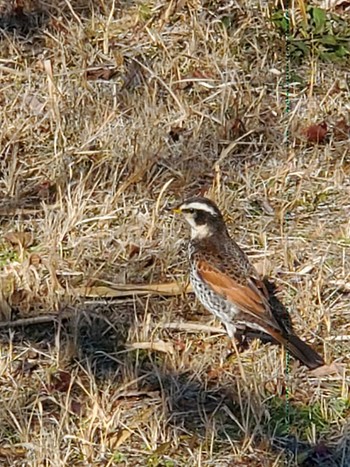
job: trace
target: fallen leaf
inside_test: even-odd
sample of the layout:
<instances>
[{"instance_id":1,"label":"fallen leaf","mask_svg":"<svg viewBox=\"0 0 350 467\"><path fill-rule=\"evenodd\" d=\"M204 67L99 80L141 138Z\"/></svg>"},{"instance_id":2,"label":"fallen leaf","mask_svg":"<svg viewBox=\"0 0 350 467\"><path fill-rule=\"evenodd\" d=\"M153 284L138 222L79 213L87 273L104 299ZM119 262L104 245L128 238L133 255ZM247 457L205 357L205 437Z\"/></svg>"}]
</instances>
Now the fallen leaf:
<instances>
[{"instance_id":1,"label":"fallen leaf","mask_svg":"<svg viewBox=\"0 0 350 467\"><path fill-rule=\"evenodd\" d=\"M204 80L209 79L213 79L214 77L213 73L209 72L210 71L205 71L205 72L201 70L197 69L193 71L193 77L197 79L202 79Z\"/></svg>"},{"instance_id":2,"label":"fallen leaf","mask_svg":"<svg viewBox=\"0 0 350 467\"><path fill-rule=\"evenodd\" d=\"M72 412L77 415L82 415L82 409L83 409L82 405L79 401L73 400L72 399L70 406Z\"/></svg>"},{"instance_id":3,"label":"fallen leaf","mask_svg":"<svg viewBox=\"0 0 350 467\"><path fill-rule=\"evenodd\" d=\"M30 255L29 260L30 265L32 265L36 267L41 263L41 259L40 255L34 253Z\"/></svg>"},{"instance_id":4,"label":"fallen leaf","mask_svg":"<svg viewBox=\"0 0 350 467\"><path fill-rule=\"evenodd\" d=\"M110 437L110 441L112 441L113 448L116 449L120 446L132 436L133 432L132 430L128 429L122 429L120 430L119 430L114 438Z\"/></svg>"},{"instance_id":5,"label":"fallen leaf","mask_svg":"<svg viewBox=\"0 0 350 467\"><path fill-rule=\"evenodd\" d=\"M50 391L67 392L71 384L71 374L68 372L61 370L52 376L51 382L49 386Z\"/></svg>"},{"instance_id":6,"label":"fallen leaf","mask_svg":"<svg viewBox=\"0 0 350 467\"><path fill-rule=\"evenodd\" d=\"M148 350L157 351L171 354L172 356L175 352L173 345L171 342L166 342L159 340L158 341L142 342L137 342L129 344L127 344L127 348L131 349L132 350Z\"/></svg>"},{"instance_id":7,"label":"fallen leaf","mask_svg":"<svg viewBox=\"0 0 350 467\"><path fill-rule=\"evenodd\" d=\"M180 295L184 293L188 293L193 291L192 287L188 284L187 286L182 286L176 282L170 282L172 283L150 284L145 285L143 284L139 285L135 284L116 284L112 286L88 286L76 288L73 290L78 296L93 297L121 297L137 295L153 294L166 295L164 296Z\"/></svg>"},{"instance_id":8,"label":"fallen leaf","mask_svg":"<svg viewBox=\"0 0 350 467\"><path fill-rule=\"evenodd\" d=\"M56 195L56 184L51 182L50 180L46 180L36 186L33 191L36 196L49 202L54 202L54 199Z\"/></svg>"},{"instance_id":9,"label":"fallen leaf","mask_svg":"<svg viewBox=\"0 0 350 467\"><path fill-rule=\"evenodd\" d=\"M341 15L345 13L350 13L350 2L347 0L343 1L339 0L341 1L336 2L335 8L335 12L339 14L337 15Z\"/></svg>"},{"instance_id":10,"label":"fallen leaf","mask_svg":"<svg viewBox=\"0 0 350 467\"><path fill-rule=\"evenodd\" d=\"M175 348L179 351L181 352L185 350L186 348L186 343L182 340L178 339L174 341Z\"/></svg>"},{"instance_id":11,"label":"fallen leaf","mask_svg":"<svg viewBox=\"0 0 350 467\"><path fill-rule=\"evenodd\" d=\"M324 142L327 134L327 126L326 122L321 122L323 123L311 125L306 129L305 129L303 133L304 133L308 142L316 143L320 143Z\"/></svg>"},{"instance_id":12,"label":"fallen leaf","mask_svg":"<svg viewBox=\"0 0 350 467\"><path fill-rule=\"evenodd\" d=\"M129 259L130 259L139 254L140 250L140 247L137 245L132 243L127 246L127 247Z\"/></svg>"},{"instance_id":13,"label":"fallen leaf","mask_svg":"<svg viewBox=\"0 0 350 467\"><path fill-rule=\"evenodd\" d=\"M211 188L207 185L205 185L201 187L199 191L198 196L204 197L202 196L207 196L208 192L210 189Z\"/></svg>"},{"instance_id":14,"label":"fallen leaf","mask_svg":"<svg viewBox=\"0 0 350 467\"><path fill-rule=\"evenodd\" d=\"M245 126L243 122L240 118L235 118L230 120L229 120L225 126L226 126L226 132L227 136L231 139L237 138L245 134L246 130Z\"/></svg>"},{"instance_id":15,"label":"fallen leaf","mask_svg":"<svg viewBox=\"0 0 350 467\"><path fill-rule=\"evenodd\" d=\"M215 380L221 376L223 372L223 368L221 367L216 367L209 369L209 371L207 372L207 376L209 379L213 379Z\"/></svg>"},{"instance_id":16,"label":"fallen leaf","mask_svg":"<svg viewBox=\"0 0 350 467\"><path fill-rule=\"evenodd\" d=\"M350 124L344 117L343 119L336 122L334 126L334 130L333 134L336 141L344 141L349 139L350 137Z\"/></svg>"},{"instance_id":17,"label":"fallen leaf","mask_svg":"<svg viewBox=\"0 0 350 467\"><path fill-rule=\"evenodd\" d=\"M1 446L0 449L0 458L4 459L5 457L9 463L7 464L10 465L14 465L12 464L14 457L18 457L17 458L16 462L18 462L18 458L23 456L27 456L28 455L28 451L27 447L15 445L9 445L5 446Z\"/></svg>"},{"instance_id":18,"label":"fallen leaf","mask_svg":"<svg viewBox=\"0 0 350 467\"><path fill-rule=\"evenodd\" d=\"M33 234L28 232L16 232L12 231L14 232L8 232L8 233L4 235L4 239L6 240L13 245L19 245L23 248L30 247L33 243L34 237L33 239Z\"/></svg>"},{"instance_id":19,"label":"fallen leaf","mask_svg":"<svg viewBox=\"0 0 350 467\"><path fill-rule=\"evenodd\" d=\"M115 75L116 71L115 69L107 67L101 67L99 68L92 68L87 70L86 73L86 79L92 81L101 79L102 80L109 80Z\"/></svg>"},{"instance_id":20,"label":"fallen leaf","mask_svg":"<svg viewBox=\"0 0 350 467\"><path fill-rule=\"evenodd\" d=\"M122 429L118 430L114 435L109 436L109 443L112 449L116 450L126 441L133 435L135 430L138 430L141 423L147 422L154 412L154 408L151 407L144 410L134 423L129 424L128 429Z\"/></svg>"},{"instance_id":21,"label":"fallen leaf","mask_svg":"<svg viewBox=\"0 0 350 467\"><path fill-rule=\"evenodd\" d=\"M165 454L168 452L172 445L172 441L168 441L159 445L152 454L154 456L160 456Z\"/></svg>"},{"instance_id":22,"label":"fallen leaf","mask_svg":"<svg viewBox=\"0 0 350 467\"><path fill-rule=\"evenodd\" d=\"M310 371L310 373L314 376L319 377L326 376L334 374L342 374L344 369L344 367L340 364L334 363L334 362L328 365L324 365L315 369Z\"/></svg>"}]
</instances>

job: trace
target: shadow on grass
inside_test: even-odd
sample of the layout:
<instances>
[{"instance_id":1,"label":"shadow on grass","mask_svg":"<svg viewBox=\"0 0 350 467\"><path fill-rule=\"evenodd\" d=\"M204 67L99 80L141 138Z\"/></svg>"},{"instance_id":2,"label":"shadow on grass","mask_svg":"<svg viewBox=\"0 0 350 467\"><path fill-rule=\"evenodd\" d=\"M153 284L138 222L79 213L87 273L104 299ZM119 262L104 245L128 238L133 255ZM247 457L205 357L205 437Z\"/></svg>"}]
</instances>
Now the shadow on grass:
<instances>
[{"instance_id":1,"label":"shadow on grass","mask_svg":"<svg viewBox=\"0 0 350 467\"><path fill-rule=\"evenodd\" d=\"M50 323L32 324L14 327L9 334L3 329L0 333L0 342L16 345L27 344L34 349L45 352L55 351L59 353L58 360L62 359L68 366L78 362L90 372L97 379L107 378L111 373L117 370L119 363L114 359L109 357L124 349L124 345L127 338L128 328L133 325L131 321L117 328L106 317L109 311L113 313L113 307L105 304L102 312L101 307L94 307L93 312L89 309L78 309L76 315L71 318L64 317L60 319L58 313Z\"/></svg>"},{"instance_id":2,"label":"shadow on grass","mask_svg":"<svg viewBox=\"0 0 350 467\"><path fill-rule=\"evenodd\" d=\"M308 405L288 403L288 415L287 417L286 399L271 395L262 405L255 402L251 394L242 392L242 385L237 382L226 388L219 387L214 381L209 385L204 384L192 374L175 374L168 372L144 380L144 388L153 391L161 391L167 402L169 423L185 434L192 435L207 440L209 446L214 438L213 450L219 454L220 447L225 441L237 447L237 453L248 441L251 448L261 454L266 449L272 457L278 457L282 465L296 465L302 467L345 467L350 465L350 436L338 435L341 440L337 445L329 443L326 435L317 440L316 444L311 444L303 439L301 433L310 432L313 424L317 433L321 425L325 434L330 427L317 408L313 413ZM263 460L260 457L257 465L271 465L259 463ZM244 454L239 454L238 458L244 459Z\"/></svg>"},{"instance_id":3,"label":"shadow on grass","mask_svg":"<svg viewBox=\"0 0 350 467\"><path fill-rule=\"evenodd\" d=\"M13 34L20 38L32 39L35 34L43 28L48 26L51 23L55 28L55 22L58 18L77 19L82 19L90 17L97 12L108 15L110 13L107 8L103 8L103 2L90 0L70 0L70 3L60 0L53 0L49 2L38 0L32 0L25 2L10 1L0 2L0 37L5 34ZM130 7L130 2L118 2L119 10L125 4L126 7Z\"/></svg>"},{"instance_id":4,"label":"shadow on grass","mask_svg":"<svg viewBox=\"0 0 350 467\"><path fill-rule=\"evenodd\" d=\"M40 352L48 353L58 345L67 370L58 372L48 385L54 385L56 390L66 392L69 381L65 383L65 375L75 368L84 369L93 378L97 388L106 383L117 388L124 383L119 376L120 367L130 367L136 372L137 390L140 394L159 394L160 400L165 401L163 408L167 425L172 428L181 436L192 438L194 443L204 440L218 456L222 455L221 450L224 444L226 454L231 445L240 449L248 441L252 449L260 453L267 449L271 457L277 456L284 465L307 467L345 467L350 465L350 438L339 434L340 443L328 443L327 432L330 427L319 405L310 411L309 405L289 403L287 413L286 398L272 394L263 401L257 398L237 375L232 375L223 383L213 379L208 381L205 374L199 375L189 370L181 374L174 372L159 354L149 351L135 352L124 352L129 330L133 325L134 310L130 309L121 325L112 324L106 317L119 312L117 304L105 304L99 308L93 305L93 313L87 308L77 309L77 317L47 324L33 325L13 329L10 334L2 330L0 337L2 343L20 347L24 345ZM314 446L305 440L305 432L310 433L313 425L318 439ZM163 465L162 454L156 454L158 465ZM44 410L52 411L52 403L43 404Z\"/></svg>"},{"instance_id":5,"label":"shadow on grass","mask_svg":"<svg viewBox=\"0 0 350 467\"><path fill-rule=\"evenodd\" d=\"M3 35L10 34L14 34L21 38L29 38L44 26L48 22L49 18L47 11L39 5L34 6L29 10L24 8L20 3L14 2L8 2L4 5L1 5L0 14L0 39Z\"/></svg>"}]
</instances>

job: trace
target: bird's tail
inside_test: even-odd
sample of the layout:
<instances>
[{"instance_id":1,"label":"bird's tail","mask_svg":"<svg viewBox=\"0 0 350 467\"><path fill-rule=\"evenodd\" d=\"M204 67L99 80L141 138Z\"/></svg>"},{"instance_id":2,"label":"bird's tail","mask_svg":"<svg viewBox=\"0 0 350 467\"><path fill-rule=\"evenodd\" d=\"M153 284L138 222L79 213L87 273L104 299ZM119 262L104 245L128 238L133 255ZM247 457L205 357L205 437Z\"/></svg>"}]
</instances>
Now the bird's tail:
<instances>
[{"instance_id":1,"label":"bird's tail","mask_svg":"<svg viewBox=\"0 0 350 467\"><path fill-rule=\"evenodd\" d=\"M288 334L285 338L285 346L290 352L294 357L298 359L310 369L314 369L325 364L323 357L320 355L313 349L296 335L294 334Z\"/></svg>"}]
</instances>

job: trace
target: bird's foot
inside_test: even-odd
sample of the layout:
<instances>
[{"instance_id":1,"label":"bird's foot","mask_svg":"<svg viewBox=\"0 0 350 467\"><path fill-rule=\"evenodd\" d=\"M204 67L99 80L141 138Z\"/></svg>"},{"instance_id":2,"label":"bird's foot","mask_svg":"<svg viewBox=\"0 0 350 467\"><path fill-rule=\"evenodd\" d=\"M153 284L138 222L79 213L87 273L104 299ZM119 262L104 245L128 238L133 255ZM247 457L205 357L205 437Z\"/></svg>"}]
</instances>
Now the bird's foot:
<instances>
[{"instance_id":1,"label":"bird's foot","mask_svg":"<svg viewBox=\"0 0 350 467\"><path fill-rule=\"evenodd\" d=\"M236 333L235 338L236 347L239 353L241 353L248 349L249 345L249 340L246 336L245 333Z\"/></svg>"},{"instance_id":2,"label":"bird's foot","mask_svg":"<svg viewBox=\"0 0 350 467\"><path fill-rule=\"evenodd\" d=\"M249 341L244 334L245 333L236 333L233 339L230 340L231 345L229 346L234 349L232 350L234 351L230 351L226 357L226 359L229 359L232 355L236 355L236 352L241 353L248 349L249 345Z\"/></svg>"}]
</instances>

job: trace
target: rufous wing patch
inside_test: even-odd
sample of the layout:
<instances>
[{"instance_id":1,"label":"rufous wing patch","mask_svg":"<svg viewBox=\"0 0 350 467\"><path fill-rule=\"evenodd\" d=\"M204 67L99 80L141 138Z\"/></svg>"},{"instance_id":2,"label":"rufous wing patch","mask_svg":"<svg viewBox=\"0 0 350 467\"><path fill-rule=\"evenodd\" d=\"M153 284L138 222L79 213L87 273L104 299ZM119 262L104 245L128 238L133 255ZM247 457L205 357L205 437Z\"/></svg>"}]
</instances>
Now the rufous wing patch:
<instances>
[{"instance_id":1,"label":"rufous wing patch","mask_svg":"<svg viewBox=\"0 0 350 467\"><path fill-rule=\"evenodd\" d=\"M229 300L238 308L260 318L267 319L267 304L266 299L256 286L247 285L243 285L239 283L233 278L215 268L201 259L197 266L198 273L204 282L215 291L215 292Z\"/></svg>"}]
</instances>

